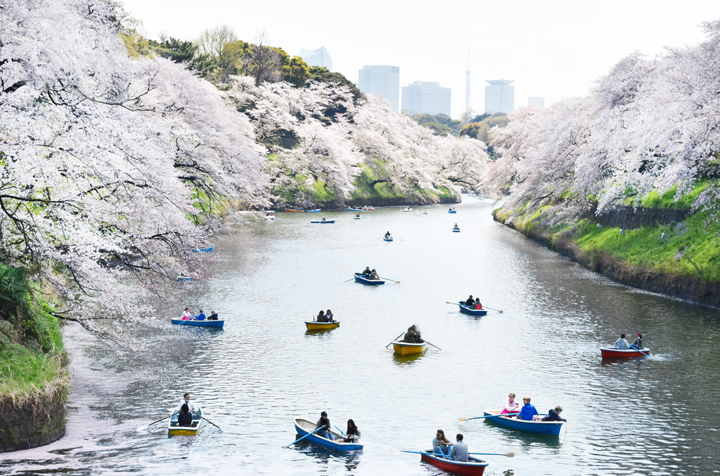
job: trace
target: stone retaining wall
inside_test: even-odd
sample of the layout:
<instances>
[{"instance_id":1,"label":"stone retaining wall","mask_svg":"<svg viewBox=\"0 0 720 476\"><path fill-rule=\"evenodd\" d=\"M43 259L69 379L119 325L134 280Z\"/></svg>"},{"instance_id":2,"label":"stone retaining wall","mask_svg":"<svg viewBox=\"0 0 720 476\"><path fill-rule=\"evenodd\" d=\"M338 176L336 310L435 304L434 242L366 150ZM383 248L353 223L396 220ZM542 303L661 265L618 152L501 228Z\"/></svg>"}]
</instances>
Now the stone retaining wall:
<instances>
[{"instance_id":1,"label":"stone retaining wall","mask_svg":"<svg viewBox=\"0 0 720 476\"><path fill-rule=\"evenodd\" d=\"M11 399L6 397L0 397L0 452L14 451L32 448L52 443L65 435L66 416L65 403L67 396L67 387L58 387L52 392L36 396L25 403L19 405Z\"/></svg>"}]
</instances>

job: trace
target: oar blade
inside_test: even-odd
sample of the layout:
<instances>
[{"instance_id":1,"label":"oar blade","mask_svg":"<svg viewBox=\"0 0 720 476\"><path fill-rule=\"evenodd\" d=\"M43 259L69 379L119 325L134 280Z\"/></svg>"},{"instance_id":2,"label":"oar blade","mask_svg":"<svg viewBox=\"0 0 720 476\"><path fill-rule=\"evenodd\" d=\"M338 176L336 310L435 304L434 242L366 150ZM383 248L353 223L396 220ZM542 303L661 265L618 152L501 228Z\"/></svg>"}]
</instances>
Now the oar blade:
<instances>
[{"instance_id":1,"label":"oar blade","mask_svg":"<svg viewBox=\"0 0 720 476\"><path fill-rule=\"evenodd\" d=\"M515 455L515 453L513 452L507 452L509 453L504 453L503 456L508 457L514 457Z\"/></svg>"}]
</instances>

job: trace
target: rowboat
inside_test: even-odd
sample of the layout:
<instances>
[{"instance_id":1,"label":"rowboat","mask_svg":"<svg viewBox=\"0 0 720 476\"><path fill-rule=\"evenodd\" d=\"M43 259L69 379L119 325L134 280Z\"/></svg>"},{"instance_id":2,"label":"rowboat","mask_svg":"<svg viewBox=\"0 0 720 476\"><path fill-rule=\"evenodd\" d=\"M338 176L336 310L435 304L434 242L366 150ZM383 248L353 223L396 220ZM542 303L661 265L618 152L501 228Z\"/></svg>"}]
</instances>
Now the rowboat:
<instances>
[{"instance_id":1,"label":"rowboat","mask_svg":"<svg viewBox=\"0 0 720 476\"><path fill-rule=\"evenodd\" d=\"M356 217L354 217L354 219L359 220L362 218L358 216Z\"/></svg>"},{"instance_id":2,"label":"rowboat","mask_svg":"<svg viewBox=\"0 0 720 476\"><path fill-rule=\"evenodd\" d=\"M369 285L373 285L373 286L385 284L385 281L380 279L378 280L373 280L368 277L365 275L359 273L355 273L355 281L364 284Z\"/></svg>"},{"instance_id":3,"label":"rowboat","mask_svg":"<svg viewBox=\"0 0 720 476\"><path fill-rule=\"evenodd\" d=\"M500 410L484 411L485 420L498 425L512 429L527 432L554 436L558 436L562 428L564 422L558 421L549 421L545 422L541 421L520 420L520 418L500 415Z\"/></svg>"},{"instance_id":4,"label":"rowboat","mask_svg":"<svg viewBox=\"0 0 720 476\"><path fill-rule=\"evenodd\" d=\"M437 467L443 470L456 474L466 476L482 476L489 463L479 458L471 456L468 457L468 462L463 462L451 460L436 454L429 450L421 454L421 460Z\"/></svg>"},{"instance_id":5,"label":"rowboat","mask_svg":"<svg viewBox=\"0 0 720 476\"><path fill-rule=\"evenodd\" d=\"M428 210L427 209L423 211L423 214L429 214Z\"/></svg>"},{"instance_id":6,"label":"rowboat","mask_svg":"<svg viewBox=\"0 0 720 476\"><path fill-rule=\"evenodd\" d=\"M375 210L375 208L371 206L365 206L364 205L363 210L368 211Z\"/></svg>"},{"instance_id":7,"label":"rowboat","mask_svg":"<svg viewBox=\"0 0 720 476\"><path fill-rule=\"evenodd\" d=\"M412 210L412 208L408 207L407 207L401 211L406 212L411 212Z\"/></svg>"},{"instance_id":8,"label":"rowboat","mask_svg":"<svg viewBox=\"0 0 720 476\"><path fill-rule=\"evenodd\" d=\"M461 312L466 314L478 316L483 316L487 314L487 310L481 309L475 309L468 306L463 302L459 302L458 304Z\"/></svg>"},{"instance_id":9,"label":"rowboat","mask_svg":"<svg viewBox=\"0 0 720 476\"><path fill-rule=\"evenodd\" d=\"M456 233L459 233L460 231L460 229L458 228L453 228L453 230L452 231Z\"/></svg>"},{"instance_id":10,"label":"rowboat","mask_svg":"<svg viewBox=\"0 0 720 476\"><path fill-rule=\"evenodd\" d=\"M447 212L451 214L456 214L457 212L456 210L452 209Z\"/></svg>"},{"instance_id":11,"label":"rowboat","mask_svg":"<svg viewBox=\"0 0 720 476\"><path fill-rule=\"evenodd\" d=\"M265 220L274 220L275 218L274 211L272 210L267 210L265 216Z\"/></svg>"},{"instance_id":12,"label":"rowboat","mask_svg":"<svg viewBox=\"0 0 720 476\"><path fill-rule=\"evenodd\" d=\"M176 414L171 415L168 425L168 432L170 436L179 435L193 436L196 435L202 425L202 411L198 404L198 411L193 413L192 426L178 426L178 413L172 412Z\"/></svg>"},{"instance_id":13,"label":"rowboat","mask_svg":"<svg viewBox=\"0 0 720 476\"><path fill-rule=\"evenodd\" d=\"M312 224L334 224L335 222L335 220L321 220L317 221L311 221Z\"/></svg>"},{"instance_id":14,"label":"rowboat","mask_svg":"<svg viewBox=\"0 0 720 476\"><path fill-rule=\"evenodd\" d=\"M305 321L306 326L308 331L328 330L339 327L340 322L336 321L330 322Z\"/></svg>"},{"instance_id":15,"label":"rowboat","mask_svg":"<svg viewBox=\"0 0 720 476\"><path fill-rule=\"evenodd\" d=\"M394 353L402 356L418 354L423 352L426 347L426 343L411 343L399 341L392 341Z\"/></svg>"},{"instance_id":16,"label":"rowboat","mask_svg":"<svg viewBox=\"0 0 720 476\"><path fill-rule=\"evenodd\" d=\"M389 238L383 238L383 241L390 242L394 241L393 240L393 238L391 237L387 237Z\"/></svg>"},{"instance_id":17,"label":"rowboat","mask_svg":"<svg viewBox=\"0 0 720 476\"><path fill-rule=\"evenodd\" d=\"M214 246L210 246L210 247L201 248L197 248L193 249L193 252L211 252L214 250Z\"/></svg>"},{"instance_id":18,"label":"rowboat","mask_svg":"<svg viewBox=\"0 0 720 476\"><path fill-rule=\"evenodd\" d=\"M309 210L305 210L306 213L317 213L321 211L321 209L313 209Z\"/></svg>"},{"instance_id":19,"label":"rowboat","mask_svg":"<svg viewBox=\"0 0 720 476\"><path fill-rule=\"evenodd\" d=\"M180 282L189 282L193 281L193 278L186 276L182 276L182 275L177 277L177 281Z\"/></svg>"},{"instance_id":20,"label":"rowboat","mask_svg":"<svg viewBox=\"0 0 720 476\"><path fill-rule=\"evenodd\" d=\"M224 328L224 320L193 320L171 319L172 324L188 326L206 327L217 328Z\"/></svg>"},{"instance_id":21,"label":"rowboat","mask_svg":"<svg viewBox=\"0 0 720 476\"><path fill-rule=\"evenodd\" d=\"M347 211L356 212L360 212L364 210L361 208L348 208Z\"/></svg>"},{"instance_id":22,"label":"rowboat","mask_svg":"<svg viewBox=\"0 0 720 476\"><path fill-rule=\"evenodd\" d=\"M322 447L333 450L346 452L351 451L362 450L364 445L354 442L348 442L348 443L337 441L343 438L341 435L333 431L330 431L334 439L333 440L323 437L316 433L308 436L305 440ZM299 418L294 418L294 424L297 434L302 437L316 430L316 424L307 420Z\"/></svg>"},{"instance_id":23,"label":"rowboat","mask_svg":"<svg viewBox=\"0 0 720 476\"><path fill-rule=\"evenodd\" d=\"M633 349L621 350L615 347L610 347L608 348L600 348L602 356L602 358L628 358L637 357L648 356L650 352L650 349L642 349L642 351L637 349Z\"/></svg>"},{"instance_id":24,"label":"rowboat","mask_svg":"<svg viewBox=\"0 0 720 476\"><path fill-rule=\"evenodd\" d=\"M304 210L296 209L284 209L285 212L291 212L300 213L304 212Z\"/></svg>"}]
</instances>

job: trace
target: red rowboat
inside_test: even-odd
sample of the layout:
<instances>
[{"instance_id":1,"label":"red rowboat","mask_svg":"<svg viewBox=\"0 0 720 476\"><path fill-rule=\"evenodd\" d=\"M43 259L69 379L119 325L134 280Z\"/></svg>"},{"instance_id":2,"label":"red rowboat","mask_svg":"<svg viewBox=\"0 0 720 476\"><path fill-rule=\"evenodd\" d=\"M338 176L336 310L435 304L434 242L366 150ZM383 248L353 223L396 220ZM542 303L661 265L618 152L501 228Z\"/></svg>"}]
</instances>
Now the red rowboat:
<instances>
[{"instance_id":1,"label":"red rowboat","mask_svg":"<svg viewBox=\"0 0 720 476\"><path fill-rule=\"evenodd\" d=\"M621 350L614 347L608 348L600 348L602 356L602 358L628 358L637 357L648 356L651 350L646 348L641 351L636 349Z\"/></svg>"},{"instance_id":2,"label":"red rowboat","mask_svg":"<svg viewBox=\"0 0 720 476\"><path fill-rule=\"evenodd\" d=\"M466 476L482 476L488 464L487 462L478 458L469 455L468 462L453 461L439 456L432 453L432 450L421 454L422 461L426 462L446 471L459 475Z\"/></svg>"}]
</instances>

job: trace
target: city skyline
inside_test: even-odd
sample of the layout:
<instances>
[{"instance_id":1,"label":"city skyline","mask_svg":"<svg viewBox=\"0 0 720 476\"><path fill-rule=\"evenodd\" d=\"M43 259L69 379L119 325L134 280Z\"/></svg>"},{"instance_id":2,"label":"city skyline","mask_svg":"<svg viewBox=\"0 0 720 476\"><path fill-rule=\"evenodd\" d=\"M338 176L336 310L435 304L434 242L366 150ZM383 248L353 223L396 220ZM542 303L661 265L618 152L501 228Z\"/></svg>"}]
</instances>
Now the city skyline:
<instances>
[{"instance_id":1,"label":"city skyline","mask_svg":"<svg viewBox=\"0 0 720 476\"><path fill-rule=\"evenodd\" d=\"M440 114L451 115L451 88L441 87L438 82L415 81L413 83L402 87L402 112L412 114Z\"/></svg>"},{"instance_id":2,"label":"city skyline","mask_svg":"<svg viewBox=\"0 0 720 476\"><path fill-rule=\"evenodd\" d=\"M720 2L687 0L681 9L669 1L627 3L616 0L587 2L579 7L575 2L555 0L542 3L521 0L512 6L500 3L468 5L460 16L455 9L435 9L431 18L424 10L410 11L401 5L371 0L360 12L346 11L327 1L315 1L303 5L282 0L271 6L266 4L240 5L224 0L207 0L201 9L188 0L125 0L126 11L143 23L143 33L154 40L163 34L185 40L196 40L203 30L225 24L233 28L240 39L252 42L258 32L265 31L272 46L281 47L291 55L307 45L322 45L333 53L333 69L355 83L358 69L367 64L388 64L400 67L400 84L407 84L418 79L439 82L458 92L465 91L468 46L472 51L469 68L476 78L511 77L516 80L516 97L521 98L543 96L547 107L560 99L587 94L596 81L627 55L640 50L648 59L662 53L665 46L680 47L699 44L705 37L700 23L720 19ZM484 107L483 82L475 81L471 88L472 109L479 113ZM453 116L459 116L465 109L465 94L453 94L452 107ZM414 25L433 23L434 35L419 35ZM514 17L512 26L491 19ZM452 47L435 39L439 35L456 44ZM400 17L406 20L399 25L390 19ZM324 28L310 27L320 23Z\"/></svg>"}]
</instances>

